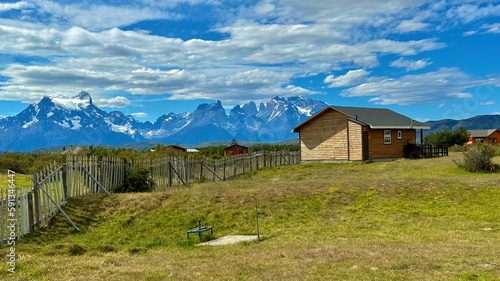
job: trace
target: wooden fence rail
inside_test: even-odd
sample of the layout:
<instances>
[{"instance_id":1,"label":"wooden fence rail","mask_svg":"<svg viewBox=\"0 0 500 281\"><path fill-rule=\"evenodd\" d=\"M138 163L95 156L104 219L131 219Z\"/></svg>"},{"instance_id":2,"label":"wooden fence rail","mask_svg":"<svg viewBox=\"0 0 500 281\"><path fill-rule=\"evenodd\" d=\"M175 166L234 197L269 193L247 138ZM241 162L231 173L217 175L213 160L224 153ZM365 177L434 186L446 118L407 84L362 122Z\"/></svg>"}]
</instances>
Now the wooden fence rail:
<instances>
[{"instance_id":1,"label":"wooden fence rail","mask_svg":"<svg viewBox=\"0 0 500 281\"><path fill-rule=\"evenodd\" d=\"M300 160L298 152L260 152L249 155L231 157L220 159L207 159L191 157L167 157L150 160L131 160L103 157L100 161L95 157L80 157L68 156L65 163L59 165L52 163L33 176L31 187L18 187L0 192L0 245L6 245L13 234L16 240L22 239L25 235L45 225L50 218L61 212L75 229L79 229L61 207L67 203L70 198L95 193L108 193L116 186L122 184L128 172L137 168L149 169L150 175L156 184L156 190L164 190L170 187L185 185L200 181L224 181L229 178L245 173L269 167L299 164ZM10 229L14 230L12 235Z\"/></svg>"}]
</instances>

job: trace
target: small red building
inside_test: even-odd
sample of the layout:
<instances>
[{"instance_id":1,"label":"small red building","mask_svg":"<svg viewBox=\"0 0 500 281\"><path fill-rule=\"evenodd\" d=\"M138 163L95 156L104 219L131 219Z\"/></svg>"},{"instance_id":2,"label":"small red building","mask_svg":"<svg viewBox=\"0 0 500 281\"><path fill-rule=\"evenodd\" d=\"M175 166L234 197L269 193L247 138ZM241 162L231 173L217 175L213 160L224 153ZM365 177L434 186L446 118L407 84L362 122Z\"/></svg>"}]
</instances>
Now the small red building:
<instances>
[{"instance_id":1,"label":"small red building","mask_svg":"<svg viewBox=\"0 0 500 281\"><path fill-rule=\"evenodd\" d=\"M479 143L477 142L488 143L494 145L498 144L500 140L500 130L498 129L492 129L488 130L469 130L469 140L467 144Z\"/></svg>"},{"instance_id":2,"label":"small red building","mask_svg":"<svg viewBox=\"0 0 500 281\"><path fill-rule=\"evenodd\" d=\"M243 146L241 145L236 144L229 146L224 149L224 156L240 155L244 155L248 154L248 147Z\"/></svg>"}]
</instances>

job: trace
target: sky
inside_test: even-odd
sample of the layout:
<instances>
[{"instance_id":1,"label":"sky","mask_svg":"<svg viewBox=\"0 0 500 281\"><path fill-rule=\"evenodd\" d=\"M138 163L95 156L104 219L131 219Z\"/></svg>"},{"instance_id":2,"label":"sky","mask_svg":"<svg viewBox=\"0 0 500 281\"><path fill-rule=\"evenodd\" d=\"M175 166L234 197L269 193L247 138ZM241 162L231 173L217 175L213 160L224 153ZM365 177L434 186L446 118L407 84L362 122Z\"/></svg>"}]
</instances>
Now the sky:
<instances>
[{"instance_id":1,"label":"sky","mask_svg":"<svg viewBox=\"0 0 500 281\"><path fill-rule=\"evenodd\" d=\"M210 103L220 99L227 110L250 101L264 102L275 96L285 97L298 95L321 100L331 105L388 108L418 120L462 119L485 114L500 114L500 1L446 0L442 1L344 0L144 0L132 1L110 0L60 0L0 1L0 117L13 116L44 97L69 98L84 90L91 94L96 105L107 111L118 110L141 121L154 121L163 114L192 111L201 103Z\"/></svg>"}]
</instances>

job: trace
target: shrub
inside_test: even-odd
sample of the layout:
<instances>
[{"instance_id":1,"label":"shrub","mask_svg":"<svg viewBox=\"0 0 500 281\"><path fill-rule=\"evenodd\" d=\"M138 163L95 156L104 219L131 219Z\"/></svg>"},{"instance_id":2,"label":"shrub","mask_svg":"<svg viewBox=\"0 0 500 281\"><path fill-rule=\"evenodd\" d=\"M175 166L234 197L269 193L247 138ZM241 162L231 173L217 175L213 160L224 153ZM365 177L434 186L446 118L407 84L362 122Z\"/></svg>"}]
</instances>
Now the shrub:
<instances>
[{"instance_id":1,"label":"shrub","mask_svg":"<svg viewBox=\"0 0 500 281\"><path fill-rule=\"evenodd\" d=\"M123 183L113 188L113 192L125 193L128 192L145 192L154 191L155 183L151 177L150 178L149 170L145 168L138 168L131 171L129 170L126 171L124 181Z\"/></svg>"},{"instance_id":2,"label":"shrub","mask_svg":"<svg viewBox=\"0 0 500 281\"><path fill-rule=\"evenodd\" d=\"M466 146L458 145L452 145L454 146L449 146L448 148L450 152L463 152L467 151L467 147Z\"/></svg>"},{"instance_id":3,"label":"shrub","mask_svg":"<svg viewBox=\"0 0 500 281\"><path fill-rule=\"evenodd\" d=\"M470 146L468 150L464 154L463 161L457 161L456 164L461 168L463 168L471 172L478 172L483 171L490 172L495 171L499 166L492 162L492 158L495 156L496 150L492 145L477 143L477 144Z\"/></svg>"},{"instance_id":4,"label":"shrub","mask_svg":"<svg viewBox=\"0 0 500 281\"><path fill-rule=\"evenodd\" d=\"M450 146L457 145L463 145L466 141L467 143L469 132L463 127L457 130L452 131L445 129L441 131L434 132L424 137L424 144L446 144Z\"/></svg>"}]
</instances>

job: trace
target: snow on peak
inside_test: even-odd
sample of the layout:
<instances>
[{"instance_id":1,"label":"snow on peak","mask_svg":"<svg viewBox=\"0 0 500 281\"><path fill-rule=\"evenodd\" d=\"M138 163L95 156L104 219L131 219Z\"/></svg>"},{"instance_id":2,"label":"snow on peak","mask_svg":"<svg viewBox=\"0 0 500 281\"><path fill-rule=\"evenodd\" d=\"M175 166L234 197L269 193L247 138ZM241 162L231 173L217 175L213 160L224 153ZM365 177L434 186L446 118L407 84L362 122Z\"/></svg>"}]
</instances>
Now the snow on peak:
<instances>
[{"instance_id":1,"label":"snow on peak","mask_svg":"<svg viewBox=\"0 0 500 281\"><path fill-rule=\"evenodd\" d=\"M297 106L296 106L298 110L300 113L309 117L310 116L312 116L311 112L312 110L312 108L305 108Z\"/></svg>"},{"instance_id":2,"label":"snow on peak","mask_svg":"<svg viewBox=\"0 0 500 281\"><path fill-rule=\"evenodd\" d=\"M86 108L92 104L92 99L89 93L82 91L77 95L73 97L69 98L51 98L52 102L58 106L59 107L66 109L70 111L76 111L81 110Z\"/></svg>"}]
</instances>

